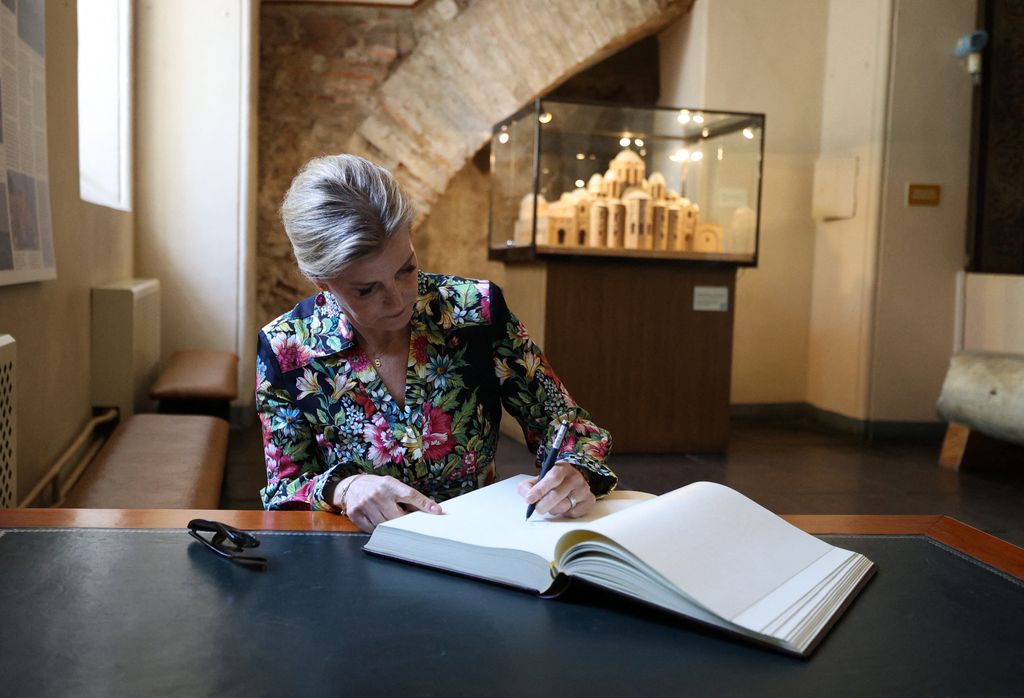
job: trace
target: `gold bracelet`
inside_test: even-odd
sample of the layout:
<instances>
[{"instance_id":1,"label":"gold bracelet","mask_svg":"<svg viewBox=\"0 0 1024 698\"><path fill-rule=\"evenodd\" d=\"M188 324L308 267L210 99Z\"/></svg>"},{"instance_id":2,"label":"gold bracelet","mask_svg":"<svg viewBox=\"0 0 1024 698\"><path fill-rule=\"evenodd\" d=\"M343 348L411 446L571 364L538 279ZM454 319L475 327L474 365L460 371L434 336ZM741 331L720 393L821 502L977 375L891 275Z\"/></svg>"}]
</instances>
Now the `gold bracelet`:
<instances>
[{"instance_id":1,"label":"gold bracelet","mask_svg":"<svg viewBox=\"0 0 1024 698\"><path fill-rule=\"evenodd\" d=\"M343 488L339 499L340 501L340 506L338 506L338 513L343 516L348 516L345 504L345 498L350 487L362 474L362 473L350 477Z\"/></svg>"}]
</instances>

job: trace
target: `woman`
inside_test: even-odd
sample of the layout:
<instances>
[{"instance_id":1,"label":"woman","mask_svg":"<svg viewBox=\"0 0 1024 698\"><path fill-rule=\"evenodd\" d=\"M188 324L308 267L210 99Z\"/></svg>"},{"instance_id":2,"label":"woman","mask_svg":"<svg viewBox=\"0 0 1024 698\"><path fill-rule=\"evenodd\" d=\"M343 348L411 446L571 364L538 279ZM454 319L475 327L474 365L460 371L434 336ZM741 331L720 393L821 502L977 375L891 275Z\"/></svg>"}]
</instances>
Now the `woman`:
<instances>
[{"instance_id":1,"label":"woman","mask_svg":"<svg viewBox=\"0 0 1024 698\"><path fill-rule=\"evenodd\" d=\"M411 238L412 208L394 178L383 168L349 154L314 159L294 178L280 211L300 269L321 291L270 323L260 332L257 362L257 408L262 424L269 484L261 493L266 509L317 508L346 515L364 531L412 510L441 513L438 502L495 481L494 459L502 405L519 422L540 463L562 418L572 422L554 466L542 480L524 482L519 493L541 513L579 518L591 510L597 497L613 489L617 479L604 463L612 440L572 400L521 323L508 309L499 288L489 282L420 272Z\"/></svg>"}]
</instances>

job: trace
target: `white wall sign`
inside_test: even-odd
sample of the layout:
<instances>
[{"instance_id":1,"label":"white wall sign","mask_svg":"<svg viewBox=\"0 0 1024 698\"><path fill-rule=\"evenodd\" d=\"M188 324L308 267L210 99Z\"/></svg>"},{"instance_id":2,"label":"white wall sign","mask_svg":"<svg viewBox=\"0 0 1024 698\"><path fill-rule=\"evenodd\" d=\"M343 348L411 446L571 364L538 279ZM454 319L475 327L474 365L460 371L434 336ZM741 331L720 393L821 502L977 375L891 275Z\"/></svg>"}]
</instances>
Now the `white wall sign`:
<instances>
[{"instance_id":1,"label":"white wall sign","mask_svg":"<svg viewBox=\"0 0 1024 698\"><path fill-rule=\"evenodd\" d=\"M729 291L728 287L716 286L694 286L693 311L702 311L725 312L729 310Z\"/></svg>"},{"instance_id":2,"label":"white wall sign","mask_svg":"<svg viewBox=\"0 0 1024 698\"><path fill-rule=\"evenodd\" d=\"M748 206L749 202L749 193L747 188L741 187L723 187L719 188L717 205L724 208L736 208Z\"/></svg>"},{"instance_id":3,"label":"white wall sign","mask_svg":"<svg viewBox=\"0 0 1024 698\"><path fill-rule=\"evenodd\" d=\"M856 196L858 165L857 157L830 155L821 157L815 162L812 204L812 215L818 220L836 220L853 218L856 213Z\"/></svg>"},{"instance_id":4,"label":"white wall sign","mask_svg":"<svg viewBox=\"0 0 1024 698\"><path fill-rule=\"evenodd\" d=\"M45 17L44 0L0 0L0 136L0 286L56 278L48 180L45 81Z\"/></svg>"}]
</instances>

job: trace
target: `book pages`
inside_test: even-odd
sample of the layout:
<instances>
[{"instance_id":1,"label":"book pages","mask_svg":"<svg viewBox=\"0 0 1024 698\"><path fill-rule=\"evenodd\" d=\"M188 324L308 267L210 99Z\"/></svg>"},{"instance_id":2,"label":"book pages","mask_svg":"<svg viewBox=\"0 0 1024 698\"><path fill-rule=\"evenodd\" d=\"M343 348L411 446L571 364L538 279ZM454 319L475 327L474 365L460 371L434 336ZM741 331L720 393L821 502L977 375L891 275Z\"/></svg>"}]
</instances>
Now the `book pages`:
<instances>
[{"instance_id":1,"label":"book pages","mask_svg":"<svg viewBox=\"0 0 1024 698\"><path fill-rule=\"evenodd\" d=\"M402 530L481 547L514 549L532 553L552 562L556 543L563 534L638 503L655 499L654 495L639 492L617 491L598 501L588 516L575 519L546 517L535 513L528 522L525 518L527 503L516 491L518 484L529 477L522 474L442 503L443 515L414 512L381 525L390 529Z\"/></svg>"},{"instance_id":2,"label":"book pages","mask_svg":"<svg viewBox=\"0 0 1024 698\"><path fill-rule=\"evenodd\" d=\"M525 474L464 495L443 504L444 515L413 513L378 526L365 548L372 552L542 593L550 589L557 573L586 580L610 590L796 653L807 653L875 568L861 555L835 547L804 532L729 487L706 482L695 483L658 497L637 492L617 492L599 502L590 515L576 520L537 516L525 520L526 504L516 491Z\"/></svg>"},{"instance_id":3,"label":"book pages","mask_svg":"<svg viewBox=\"0 0 1024 698\"><path fill-rule=\"evenodd\" d=\"M696 602L726 620L732 620L833 549L831 545L803 532L749 499L725 486L706 482L699 482L665 494L640 508L579 526L607 537L636 557Z\"/></svg>"}]
</instances>

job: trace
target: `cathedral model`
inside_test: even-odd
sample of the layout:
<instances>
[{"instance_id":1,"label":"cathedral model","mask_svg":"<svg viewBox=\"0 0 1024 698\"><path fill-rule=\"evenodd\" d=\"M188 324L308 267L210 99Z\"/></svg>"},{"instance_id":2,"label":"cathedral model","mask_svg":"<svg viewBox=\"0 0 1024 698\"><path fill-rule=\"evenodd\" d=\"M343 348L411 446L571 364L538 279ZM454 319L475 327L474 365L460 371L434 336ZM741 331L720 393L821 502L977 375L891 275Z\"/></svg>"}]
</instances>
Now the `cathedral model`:
<instances>
[{"instance_id":1,"label":"cathedral model","mask_svg":"<svg viewBox=\"0 0 1024 698\"><path fill-rule=\"evenodd\" d=\"M722 227L711 224L699 225L699 206L666 187L666 180L660 172L652 172L649 178L645 176L646 165L638 154L627 148L618 153L603 176L597 172L591 177L586 187L562 194L558 201L549 202L539 195L536 201L537 229L536 244L540 246L679 251L718 252L722 251ZM529 193L521 202L515 229L516 242L529 245L534 211L534 195Z\"/></svg>"}]
</instances>

